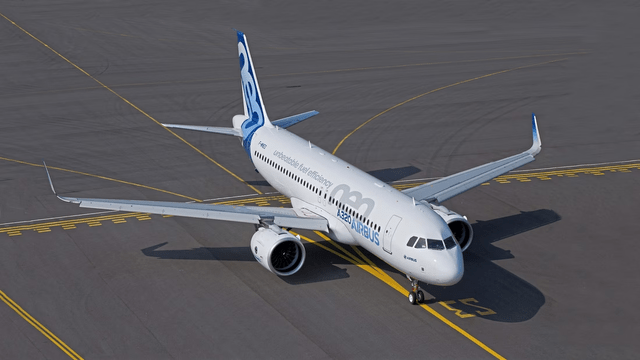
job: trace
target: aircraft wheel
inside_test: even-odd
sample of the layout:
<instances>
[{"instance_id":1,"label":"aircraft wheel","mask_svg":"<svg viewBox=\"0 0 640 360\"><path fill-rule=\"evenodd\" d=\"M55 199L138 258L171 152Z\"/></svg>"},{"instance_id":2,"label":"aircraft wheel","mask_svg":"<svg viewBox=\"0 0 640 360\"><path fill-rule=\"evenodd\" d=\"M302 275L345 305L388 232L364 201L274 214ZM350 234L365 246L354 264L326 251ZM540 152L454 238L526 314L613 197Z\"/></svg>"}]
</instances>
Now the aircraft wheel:
<instances>
[{"instance_id":1,"label":"aircraft wheel","mask_svg":"<svg viewBox=\"0 0 640 360\"><path fill-rule=\"evenodd\" d=\"M408 297L409 301L412 305L415 305L416 303L416 293L412 291L413 292L410 292Z\"/></svg>"},{"instance_id":2,"label":"aircraft wheel","mask_svg":"<svg viewBox=\"0 0 640 360\"><path fill-rule=\"evenodd\" d=\"M423 303L425 299L425 298L424 294L422 290L418 290L416 294L416 299L417 303Z\"/></svg>"}]
</instances>

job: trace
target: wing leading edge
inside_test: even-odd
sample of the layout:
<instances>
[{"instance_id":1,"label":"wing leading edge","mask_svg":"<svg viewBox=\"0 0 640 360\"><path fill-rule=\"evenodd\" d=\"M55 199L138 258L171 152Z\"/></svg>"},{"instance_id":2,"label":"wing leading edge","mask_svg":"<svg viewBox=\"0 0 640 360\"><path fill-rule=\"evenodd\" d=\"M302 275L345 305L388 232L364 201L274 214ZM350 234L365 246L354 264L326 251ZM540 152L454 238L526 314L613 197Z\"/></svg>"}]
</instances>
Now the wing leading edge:
<instances>
[{"instance_id":1,"label":"wing leading edge","mask_svg":"<svg viewBox=\"0 0 640 360\"><path fill-rule=\"evenodd\" d=\"M541 148L541 143L535 114L532 114L532 121L533 143L530 149L522 153L483 165L464 171L409 189L403 190L403 193L419 201L425 200L431 203L441 203L472 188L517 168L535 160L534 156L540 152Z\"/></svg>"},{"instance_id":2,"label":"wing leading edge","mask_svg":"<svg viewBox=\"0 0 640 360\"><path fill-rule=\"evenodd\" d=\"M239 222L256 224L265 223L275 224L281 227L324 231L328 231L328 223L326 219L304 209L244 206L218 205L195 203L186 203L151 201L106 199L77 198L60 196L56 193L47 168L43 161L52 191L61 200L79 205L81 207L86 208L157 214Z\"/></svg>"}]
</instances>

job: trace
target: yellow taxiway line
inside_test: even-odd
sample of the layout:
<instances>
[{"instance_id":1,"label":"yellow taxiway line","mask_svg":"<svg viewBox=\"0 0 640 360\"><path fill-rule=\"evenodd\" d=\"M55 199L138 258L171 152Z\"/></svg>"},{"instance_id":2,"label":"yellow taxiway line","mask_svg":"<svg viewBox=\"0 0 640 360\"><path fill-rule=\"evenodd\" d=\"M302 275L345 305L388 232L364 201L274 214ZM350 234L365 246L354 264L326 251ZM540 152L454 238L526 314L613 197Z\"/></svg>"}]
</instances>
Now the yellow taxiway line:
<instances>
[{"instance_id":1,"label":"yellow taxiway line","mask_svg":"<svg viewBox=\"0 0 640 360\"><path fill-rule=\"evenodd\" d=\"M129 105L146 117L164 129L187 145L201 155L250 188L258 194L262 194L262 192L210 157L170 129L164 126L157 120L149 114L138 107L118 93L67 58L55 50L35 36L1 13L0 16L9 22L30 37L51 51L62 59L98 84Z\"/></svg>"},{"instance_id":2,"label":"yellow taxiway line","mask_svg":"<svg viewBox=\"0 0 640 360\"><path fill-rule=\"evenodd\" d=\"M161 192L184 198L189 200L199 202L203 201L189 196L188 196L165 190L145 185L112 178L108 177L74 170L57 167L53 166L48 166L48 169L52 170L56 170L78 174L93 177L125 184ZM31 163L29 162L3 157L0 156L0 160L8 161L36 167L45 167L41 164Z\"/></svg>"},{"instance_id":3,"label":"yellow taxiway line","mask_svg":"<svg viewBox=\"0 0 640 360\"><path fill-rule=\"evenodd\" d=\"M93 216L81 217L56 221L34 221L33 223L10 226L0 227L0 234L4 233L10 236L20 236L26 231L33 231L39 233L49 232L53 227L60 227L64 230L77 229L76 225L86 224L90 226L99 226L105 221L110 221L115 224L124 223L129 219L146 220L171 216L155 216L151 217L147 214L141 213L123 213L117 212L112 214ZM507 184L514 180L524 183L529 182L533 179L546 180L577 177L581 175L590 175L599 176L611 173L629 173L635 170L640 170L640 163L630 163L626 164L561 169L549 171L511 173L497 177L490 182L485 183L482 185L499 184ZM268 196L251 197L214 202L211 204L219 204L241 206L283 206L290 204L290 200L283 195L272 195ZM396 189L401 190L421 185L426 181L398 183L391 185Z\"/></svg>"},{"instance_id":4,"label":"yellow taxiway line","mask_svg":"<svg viewBox=\"0 0 640 360\"><path fill-rule=\"evenodd\" d=\"M344 137L333 150L332 154L335 154L342 144L352 135L357 131L375 119L395 109L412 101L441 90L485 78L521 69L533 67L567 60L569 58L563 58L544 62L521 66L508 69L472 78L437 88L413 97L395 105L377 114L364 122Z\"/></svg>"},{"instance_id":5,"label":"yellow taxiway line","mask_svg":"<svg viewBox=\"0 0 640 360\"><path fill-rule=\"evenodd\" d=\"M0 291L0 299L25 320L40 332L72 359L77 360L83 360L83 358L79 355L65 343L39 322L28 313L21 307L5 294L4 292Z\"/></svg>"},{"instance_id":6,"label":"yellow taxiway line","mask_svg":"<svg viewBox=\"0 0 640 360\"><path fill-rule=\"evenodd\" d=\"M362 258L361 260L343 248L339 247L343 253L341 253L305 236L291 232L295 235L299 235L300 238L329 252L355 265L371 274L405 296L409 296L409 291L392 278L384 271L378 267L359 250L355 246L354 248ZM505 360L505 358L492 349L470 334L449 320L427 304L420 304L420 306L441 321L468 339L493 356L498 359ZM328 240L327 236L321 235L323 239ZM337 245L333 240L330 244Z\"/></svg>"},{"instance_id":7,"label":"yellow taxiway line","mask_svg":"<svg viewBox=\"0 0 640 360\"><path fill-rule=\"evenodd\" d=\"M136 219L140 221L152 219L149 214L141 213L115 213L106 215L85 217L58 221L39 222L15 226L1 227L0 232L12 236L20 235L25 231L33 231L39 233L51 232L51 227L59 227L66 231L76 229L77 225L84 224L90 227L99 226L105 221L110 221L115 224L126 223L128 219ZM576 177L580 175L604 175L608 173L629 173L633 170L640 170L640 163L628 163L615 165L576 167L571 167L541 171L511 173L495 178L492 183L504 184L514 180L521 182L527 182L533 179L546 180L565 177ZM353 254L340 245L332 241L323 234L317 234L340 251L337 251L323 244L302 236L301 238L334 254L370 273L405 296L409 292L370 260L356 247L352 247L357 255ZM0 291L0 299L8 305L73 359L82 359L76 353ZM271 205L276 202L280 207L290 203L289 199L282 195L273 195L220 201L213 204L242 205ZM427 304L421 304L420 306L441 321L498 359L505 358L449 320ZM392 185L399 190L420 185L426 182L422 181ZM159 218L170 216L154 217Z\"/></svg>"}]
</instances>

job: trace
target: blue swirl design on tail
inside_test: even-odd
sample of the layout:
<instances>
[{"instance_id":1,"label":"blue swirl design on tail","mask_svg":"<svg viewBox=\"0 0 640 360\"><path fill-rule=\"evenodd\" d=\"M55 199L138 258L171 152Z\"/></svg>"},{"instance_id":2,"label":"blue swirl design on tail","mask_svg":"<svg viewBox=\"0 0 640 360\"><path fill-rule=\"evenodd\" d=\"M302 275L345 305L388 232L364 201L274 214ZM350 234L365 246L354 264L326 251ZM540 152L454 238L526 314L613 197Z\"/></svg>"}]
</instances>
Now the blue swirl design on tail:
<instances>
[{"instance_id":1,"label":"blue swirl design on tail","mask_svg":"<svg viewBox=\"0 0 640 360\"><path fill-rule=\"evenodd\" d=\"M247 120L245 120L241 127L243 138L243 146L251 158L250 146L252 137L256 130L265 124L267 117L262 102L260 93L251 59L245 37L243 33L239 31L237 32L238 40L239 61L241 73L243 95L245 98Z\"/></svg>"}]
</instances>

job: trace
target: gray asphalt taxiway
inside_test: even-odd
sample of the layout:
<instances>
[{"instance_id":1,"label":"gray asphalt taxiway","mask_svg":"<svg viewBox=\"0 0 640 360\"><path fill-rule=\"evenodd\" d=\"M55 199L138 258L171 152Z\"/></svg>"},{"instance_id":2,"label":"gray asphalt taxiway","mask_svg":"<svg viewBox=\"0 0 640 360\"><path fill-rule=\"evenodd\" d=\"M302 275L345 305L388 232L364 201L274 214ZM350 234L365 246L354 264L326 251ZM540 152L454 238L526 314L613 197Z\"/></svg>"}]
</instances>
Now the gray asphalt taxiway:
<instances>
[{"instance_id":1,"label":"gray asphalt taxiway","mask_svg":"<svg viewBox=\"0 0 640 360\"><path fill-rule=\"evenodd\" d=\"M639 55L637 49L639 6L631 2L445 2L281 2L135 1L87 2L67 1L5 2L0 8L0 307L0 359L368 358L635 358L640 349L636 324L640 319L633 300L640 296L638 249L640 186ZM242 111L234 27L246 32L269 115L275 119L311 110L321 113L289 130L397 187L409 186L521 152L531 145L530 113L537 114L544 148L535 162L448 201L445 205L469 218L475 228L475 241L465 255L465 277L452 287L425 286L430 301L423 306L411 306L404 295L409 285L404 276L359 248L340 248L307 231L307 262L298 274L280 279L255 262L248 248L253 226L215 221L83 210L54 198L40 162L46 160L59 193L71 196L289 206L254 170L237 139L219 135L167 130L158 123L230 126L232 116Z\"/></svg>"}]
</instances>

